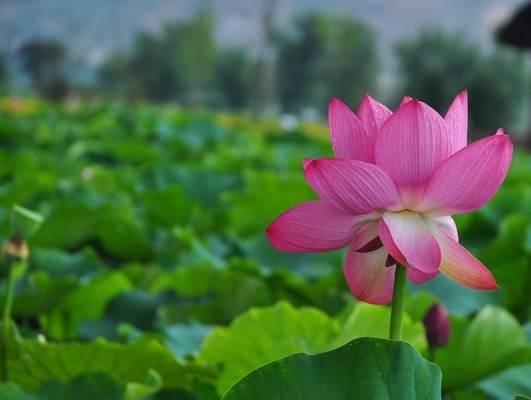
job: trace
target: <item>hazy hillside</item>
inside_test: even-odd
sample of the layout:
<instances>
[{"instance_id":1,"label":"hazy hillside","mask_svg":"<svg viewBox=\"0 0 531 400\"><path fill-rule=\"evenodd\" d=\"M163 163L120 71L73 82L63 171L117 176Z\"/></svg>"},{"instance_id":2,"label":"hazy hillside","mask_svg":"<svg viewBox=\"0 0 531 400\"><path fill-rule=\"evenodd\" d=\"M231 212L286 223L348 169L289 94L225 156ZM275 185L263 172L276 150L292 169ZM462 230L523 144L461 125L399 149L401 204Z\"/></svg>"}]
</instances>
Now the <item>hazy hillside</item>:
<instances>
[{"instance_id":1,"label":"hazy hillside","mask_svg":"<svg viewBox=\"0 0 531 400\"><path fill-rule=\"evenodd\" d=\"M0 44L2 48L14 49L25 39L35 36L57 37L67 43L73 56L91 63L98 63L110 49L127 46L135 32L141 30L156 31L166 19L185 18L202 5L210 6L218 15L217 37L221 44L241 44L252 45L260 38L260 15L266 0L90 0L0 0ZM375 0L371 1L351 0L280 0L276 15L279 27L283 27L292 15L315 9L336 13L348 13L365 19L375 28L381 41L384 56L389 53L389 46L397 40L413 35L423 26L440 26L447 30L461 31L485 44L489 43L493 27L507 16L521 0L430 1L420 0Z\"/></svg>"}]
</instances>

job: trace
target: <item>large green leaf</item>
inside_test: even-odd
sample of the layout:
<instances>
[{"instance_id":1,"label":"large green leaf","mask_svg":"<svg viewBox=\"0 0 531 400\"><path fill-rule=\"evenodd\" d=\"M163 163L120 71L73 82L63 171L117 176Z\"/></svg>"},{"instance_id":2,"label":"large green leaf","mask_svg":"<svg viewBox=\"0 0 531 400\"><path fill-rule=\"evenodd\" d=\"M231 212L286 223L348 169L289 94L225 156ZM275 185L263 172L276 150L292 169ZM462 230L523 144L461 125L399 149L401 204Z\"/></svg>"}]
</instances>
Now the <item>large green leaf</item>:
<instances>
[{"instance_id":1,"label":"large green leaf","mask_svg":"<svg viewBox=\"0 0 531 400\"><path fill-rule=\"evenodd\" d=\"M452 318L452 337L447 347L435 352L435 361L443 371L444 379L443 383L445 390L453 390L468 386L510 367L531 361L531 348L528 343L524 330L510 313L498 307L488 306L480 311L471 322L458 318Z\"/></svg>"},{"instance_id":2,"label":"large green leaf","mask_svg":"<svg viewBox=\"0 0 531 400\"><path fill-rule=\"evenodd\" d=\"M90 343L43 343L39 341L27 340L21 340L12 345L8 360L9 376L11 381L17 383L26 389L33 390L37 389L47 382L54 381L65 383L79 375L94 372L99 372L107 374L122 384L136 383L145 384L146 380L152 381L152 370L160 378L163 387L191 390L198 379L209 380L213 377L213 372L208 368L192 363L186 363L176 358L171 351L162 346L158 341L150 340L140 341L125 345L100 340Z\"/></svg>"},{"instance_id":3,"label":"large green leaf","mask_svg":"<svg viewBox=\"0 0 531 400\"><path fill-rule=\"evenodd\" d=\"M21 387L15 384L11 383L2 383L0 386L0 398L3 400L35 400L35 398L29 394L24 391Z\"/></svg>"},{"instance_id":4,"label":"large green leaf","mask_svg":"<svg viewBox=\"0 0 531 400\"><path fill-rule=\"evenodd\" d=\"M239 314L253 306L270 305L276 301L264 278L256 272L250 271L243 265L232 265L228 268L215 268L205 263L191 267L177 268L170 273L161 273L152 281L152 292L174 291L176 295L190 299L185 303L166 307L162 313L166 322L171 323L181 322L192 319L207 323L226 323Z\"/></svg>"},{"instance_id":5,"label":"large green leaf","mask_svg":"<svg viewBox=\"0 0 531 400\"><path fill-rule=\"evenodd\" d=\"M331 352L315 355L296 354L253 371L231 388L222 400L322 400L371 399L436 400L441 399L441 372L437 366L424 360L412 347L403 342L369 338L361 338Z\"/></svg>"},{"instance_id":6,"label":"large green leaf","mask_svg":"<svg viewBox=\"0 0 531 400\"><path fill-rule=\"evenodd\" d=\"M101 207L96 208L72 202L59 205L45 221L33 240L36 244L45 247L53 247L68 250L76 249L89 243L95 245L100 251L108 253L110 256L125 260L144 260L152 256L148 241L139 222L134 217L131 210L127 208Z\"/></svg>"},{"instance_id":7,"label":"large green leaf","mask_svg":"<svg viewBox=\"0 0 531 400\"><path fill-rule=\"evenodd\" d=\"M124 400L125 390L124 386L109 376L101 373L91 373L78 376L65 383L53 382L49 382L44 385L34 397L35 400L90 400L94 399L103 400Z\"/></svg>"},{"instance_id":8,"label":"large green leaf","mask_svg":"<svg viewBox=\"0 0 531 400\"><path fill-rule=\"evenodd\" d=\"M218 328L209 335L203 344L202 359L208 362L223 364L223 368L217 384L219 392L223 392L253 369L288 355L299 352L317 353L328 348L330 342L339 333L339 327L336 321L317 309L306 308L296 309L287 303L281 302L272 307L251 310L235 319L229 328Z\"/></svg>"},{"instance_id":9,"label":"large green leaf","mask_svg":"<svg viewBox=\"0 0 531 400\"><path fill-rule=\"evenodd\" d=\"M108 375L100 372L94 372L80 375L64 383L55 381L47 382L36 392L30 393L26 392L19 386L15 384L0 384L0 399L5 400L92 400L96 399L101 400L144 400L146 397L155 393L160 389L160 380L155 373L151 373L148 377L145 383L130 383L125 385L117 381Z\"/></svg>"},{"instance_id":10,"label":"large green leaf","mask_svg":"<svg viewBox=\"0 0 531 400\"><path fill-rule=\"evenodd\" d=\"M336 348L358 337L366 336L386 338L389 328L389 309L359 302L345 311L339 319L334 319L315 308L304 308L297 309L285 302L281 302L271 307L253 309L235 319L229 328L218 328L209 335L203 344L202 359L211 363L222 364L223 368L218 383L218 389L221 394L231 385L250 371L267 363L298 352L316 353ZM421 350L426 347L422 323L413 323L406 314L404 321L405 338Z\"/></svg>"},{"instance_id":11,"label":"large green leaf","mask_svg":"<svg viewBox=\"0 0 531 400\"><path fill-rule=\"evenodd\" d=\"M91 281L66 295L47 317L44 321L48 334L55 338L66 339L70 339L76 337L78 330L78 324L83 320L93 320L99 318L103 313L105 306L113 297L130 289L131 284L125 275L120 272L109 272L100 275Z\"/></svg>"}]
</instances>

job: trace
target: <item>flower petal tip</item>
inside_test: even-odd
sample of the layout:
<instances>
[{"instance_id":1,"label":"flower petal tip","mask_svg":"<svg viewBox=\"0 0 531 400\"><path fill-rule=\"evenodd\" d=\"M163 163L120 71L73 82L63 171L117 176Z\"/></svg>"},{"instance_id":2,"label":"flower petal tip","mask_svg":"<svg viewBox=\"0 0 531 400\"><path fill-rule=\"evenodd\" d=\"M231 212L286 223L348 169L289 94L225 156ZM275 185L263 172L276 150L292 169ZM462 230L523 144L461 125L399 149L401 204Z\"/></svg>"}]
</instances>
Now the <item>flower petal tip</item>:
<instances>
[{"instance_id":1,"label":"flower petal tip","mask_svg":"<svg viewBox=\"0 0 531 400\"><path fill-rule=\"evenodd\" d=\"M409 102L413 100L413 98L409 96L404 96L402 99L400 104L399 107L400 108L407 104Z\"/></svg>"},{"instance_id":2,"label":"flower petal tip","mask_svg":"<svg viewBox=\"0 0 531 400\"><path fill-rule=\"evenodd\" d=\"M329 101L329 109L339 105L341 105L345 106L345 105L342 101L335 97L331 97Z\"/></svg>"},{"instance_id":3,"label":"flower petal tip","mask_svg":"<svg viewBox=\"0 0 531 400\"><path fill-rule=\"evenodd\" d=\"M499 286L496 281L494 277L492 275L488 278L484 279L484 282L482 282L478 285L477 290L486 290L484 291L491 290L495 290L499 289Z\"/></svg>"}]
</instances>

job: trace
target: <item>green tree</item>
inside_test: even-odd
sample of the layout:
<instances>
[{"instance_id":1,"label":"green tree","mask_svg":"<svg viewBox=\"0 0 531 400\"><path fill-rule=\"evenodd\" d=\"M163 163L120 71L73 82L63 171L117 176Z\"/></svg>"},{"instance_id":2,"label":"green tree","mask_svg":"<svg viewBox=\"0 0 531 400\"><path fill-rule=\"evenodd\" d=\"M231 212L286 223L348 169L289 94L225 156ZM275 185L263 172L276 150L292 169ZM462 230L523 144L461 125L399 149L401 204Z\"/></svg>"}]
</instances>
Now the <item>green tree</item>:
<instances>
[{"instance_id":1,"label":"green tree","mask_svg":"<svg viewBox=\"0 0 531 400\"><path fill-rule=\"evenodd\" d=\"M166 52L160 38L150 34L144 33L139 33L135 40L134 50L131 59L127 65L125 78L129 81L128 88L133 97L141 97L156 101L166 101L175 99L177 93L176 76L177 72L173 64L173 55Z\"/></svg>"},{"instance_id":2,"label":"green tree","mask_svg":"<svg viewBox=\"0 0 531 400\"><path fill-rule=\"evenodd\" d=\"M8 76L7 70L6 61L3 53L1 51L0 53L0 89L3 89L7 80L7 74Z\"/></svg>"},{"instance_id":3,"label":"green tree","mask_svg":"<svg viewBox=\"0 0 531 400\"><path fill-rule=\"evenodd\" d=\"M530 73L526 66L524 57L512 50L499 48L494 53L484 57L481 64L468 84L469 94L472 100L469 105L470 113L478 128L485 130L492 130L501 126L518 133L526 129L528 114L530 109L531 91Z\"/></svg>"},{"instance_id":4,"label":"green tree","mask_svg":"<svg viewBox=\"0 0 531 400\"><path fill-rule=\"evenodd\" d=\"M250 61L246 55L245 51L241 49L224 49L219 52L217 59L216 66L215 83L217 90L221 96L221 100L224 105L230 108L242 108L249 105L252 90L251 86L252 70L252 66Z\"/></svg>"},{"instance_id":5,"label":"green tree","mask_svg":"<svg viewBox=\"0 0 531 400\"><path fill-rule=\"evenodd\" d=\"M332 97L338 97L350 104L356 103L365 92L372 91L375 87L378 66L374 34L366 25L351 18L311 14L295 18L293 32L279 34L277 39L278 47L277 77L279 95L282 106L289 110L296 110L308 106L320 108Z\"/></svg>"},{"instance_id":6,"label":"green tree","mask_svg":"<svg viewBox=\"0 0 531 400\"><path fill-rule=\"evenodd\" d=\"M416 39L400 43L395 49L398 60L399 84L398 99L403 93L426 101L441 112L445 112L455 95L463 89L468 89L470 101L469 115L471 127L480 130L490 130L500 126L511 127L518 124L523 104L527 104L526 99L529 89L524 63L521 57L507 51L497 50L488 56L476 46L458 35L451 35L433 31L422 31Z\"/></svg>"},{"instance_id":7,"label":"green tree","mask_svg":"<svg viewBox=\"0 0 531 400\"><path fill-rule=\"evenodd\" d=\"M214 38L214 19L212 13L206 9L198 13L195 17L188 21L168 24L164 29L163 38L163 50L172 57L171 64L175 67L176 79L179 90L179 99L185 103L193 105L208 103L208 88L211 83L215 73L216 49Z\"/></svg>"},{"instance_id":8,"label":"green tree","mask_svg":"<svg viewBox=\"0 0 531 400\"><path fill-rule=\"evenodd\" d=\"M69 84L65 74L64 67L66 56L66 50L61 42L54 40L43 40L37 39L26 42L22 45L19 51L23 68L25 72L29 77L33 88L39 95L52 100L62 100L68 93Z\"/></svg>"},{"instance_id":9,"label":"green tree","mask_svg":"<svg viewBox=\"0 0 531 400\"><path fill-rule=\"evenodd\" d=\"M127 78L128 74L129 58L128 54L117 52L110 55L97 70L97 77L101 90L106 93L117 94L124 94L129 92L129 83Z\"/></svg>"},{"instance_id":10,"label":"green tree","mask_svg":"<svg viewBox=\"0 0 531 400\"><path fill-rule=\"evenodd\" d=\"M184 103L192 105L209 102L209 90L215 74L216 51L213 33L214 21L210 12L202 11L188 21L176 21L166 24L159 35L140 33L136 36L132 52L128 55L117 53L110 56L99 69L100 82L110 93L125 92L133 98L145 98L159 102L178 100Z\"/></svg>"}]
</instances>

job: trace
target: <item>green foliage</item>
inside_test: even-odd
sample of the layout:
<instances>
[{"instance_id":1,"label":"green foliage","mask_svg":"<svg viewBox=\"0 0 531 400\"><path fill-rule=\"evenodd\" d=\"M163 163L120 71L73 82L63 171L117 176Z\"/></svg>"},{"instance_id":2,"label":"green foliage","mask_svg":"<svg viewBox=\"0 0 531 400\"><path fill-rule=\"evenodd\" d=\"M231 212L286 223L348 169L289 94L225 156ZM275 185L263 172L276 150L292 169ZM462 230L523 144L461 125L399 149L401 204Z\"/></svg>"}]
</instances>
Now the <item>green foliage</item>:
<instances>
[{"instance_id":1,"label":"green foliage","mask_svg":"<svg viewBox=\"0 0 531 400\"><path fill-rule=\"evenodd\" d=\"M8 76L6 62L3 52L0 52L0 90L2 90L6 80Z\"/></svg>"},{"instance_id":2,"label":"green foliage","mask_svg":"<svg viewBox=\"0 0 531 400\"><path fill-rule=\"evenodd\" d=\"M39 400L48 391L58 399L81 387L98 398L117 394L125 398L219 400L219 395L252 370L299 352L313 355L332 350L360 337L387 338L390 308L352 302L341 267L344 250L325 254L294 255L273 251L264 232L268 224L286 208L315 197L302 178L301 156L330 156L326 127L308 124L285 133L274 120L253 120L235 115L185 111L169 106L89 104L52 105L24 100L0 104L0 236L8 238L11 206L17 203L45 215L43 226L28 239L31 255L27 271L18 271L13 316L22 338L8 347L10 384L0 385L0 396ZM522 326L530 321L529 279L531 215L531 156L517 150L508 178L494 199L481 211L456 217L461 242L490 268L501 287L495 292L470 291L441 277L421 287L411 285L405 301L404 340L425 356L429 355L421 321L428 307L440 300L450 309L454 334L449 345L435 352L435 361L443 368L445 393L455 399L513 398L517 393L528 394L529 339ZM0 274L0 308L5 302L4 276Z\"/></svg>"},{"instance_id":3,"label":"green foliage","mask_svg":"<svg viewBox=\"0 0 531 400\"><path fill-rule=\"evenodd\" d=\"M159 35L155 35L142 32L137 35L132 54L117 53L110 56L100 68L99 77L103 84L110 84L109 88L111 92L127 91L130 96L146 98L156 101L178 100L191 105L208 102L208 89L215 74L216 64L216 51L213 34L214 24L213 14L204 9L188 21L180 22L170 22L165 25Z\"/></svg>"},{"instance_id":4,"label":"green foliage","mask_svg":"<svg viewBox=\"0 0 531 400\"><path fill-rule=\"evenodd\" d=\"M334 351L312 356L297 354L272 363L254 371L230 389L223 399L228 400L250 399L311 400L325 399L336 400L356 397L370 399L431 399L436 400L441 398L441 372L437 366L426 361L407 344L379 339L365 338L356 340Z\"/></svg>"},{"instance_id":5,"label":"green foliage","mask_svg":"<svg viewBox=\"0 0 531 400\"><path fill-rule=\"evenodd\" d=\"M186 363L178 359L158 342L153 340L144 340L125 345L100 340L90 343L44 343L33 340L15 341L10 347L8 363L10 381L11 381L30 391L42 388L44 383L56 381L63 384L80 375L91 373L104 373L125 385L136 383L126 390L136 392L142 391L140 385L147 384L153 388L163 387L190 390L195 387L198 380L210 380L213 376L212 370L192 363Z\"/></svg>"},{"instance_id":6,"label":"green foliage","mask_svg":"<svg viewBox=\"0 0 531 400\"><path fill-rule=\"evenodd\" d=\"M43 318L43 328L47 334L56 339L71 339L77 337L78 333L78 326L81 321L98 319L102 316L105 306L111 299L119 294L131 289L131 285L128 279L122 274L118 272L110 272L97 277L87 284L79 287L71 291L56 304L52 312Z\"/></svg>"},{"instance_id":7,"label":"green foliage","mask_svg":"<svg viewBox=\"0 0 531 400\"><path fill-rule=\"evenodd\" d=\"M528 377L531 376L531 363L526 365L518 367L514 367L495 376L481 383L480 386L483 390L493 396L502 398L508 394L512 393L531 394L531 382ZM521 396L521 399L528 399L524 396Z\"/></svg>"},{"instance_id":8,"label":"green foliage","mask_svg":"<svg viewBox=\"0 0 531 400\"><path fill-rule=\"evenodd\" d=\"M507 50L498 49L491 54L485 54L470 41L464 40L461 34L448 35L441 32L428 30L420 34L418 38L400 43L396 48L401 84L399 92L422 99L441 112L445 112L456 94L463 89L468 88L470 100L469 116L472 128L493 131L499 127L522 129L526 113L525 106L529 101L529 85L524 58Z\"/></svg>"},{"instance_id":9,"label":"green foliage","mask_svg":"<svg viewBox=\"0 0 531 400\"><path fill-rule=\"evenodd\" d=\"M344 311L343 318L336 320L315 309L309 308L296 309L287 303L281 302L272 307L251 310L235 319L228 328L218 328L211 333L204 342L201 359L213 364L222 364L222 370L217 385L219 393L223 393L232 385L251 371L272 361L300 352L314 354L339 347L355 338L367 336L385 338L389 330L389 310L367 304L357 303L351 308ZM404 328L404 339L421 350L426 347L422 324L411 322L406 316ZM233 352L237 347L238 353Z\"/></svg>"},{"instance_id":10,"label":"green foliage","mask_svg":"<svg viewBox=\"0 0 531 400\"><path fill-rule=\"evenodd\" d=\"M43 386L36 397L39 399L69 399L78 398L87 400L97 398L110 400L123 398L124 390L118 383L108 376L99 373L81 375L71 380L65 384L61 384L56 382L50 382Z\"/></svg>"},{"instance_id":11,"label":"green foliage","mask_svg":"<svg viewBox=\"0 0 531 400\"><path fill-rule=\"evenodd\" d=\"M246 187L245 192L234 196L226 197L228 202L231 206L229 227L237 234L244 237L247 235L255 233L270 223L275 218L287 209L295 205L315 198L315 196L304 180L302 174L284 175L280 176L273 172L250 172L245 175ZM252 219L245 218L246 215L254 215Z\"/></svg>"},{"instance_id":12,"label":"green foliage","mask_svg":"<svg viewBox=\"0 0 531 400\"><path fill-rule=\"evenodd\" d=\"M27 42L22 45L19 51L23 68L25 72L31 80L33 88L39 95L52 100L61 100L68 94L68 83L64 69L64 63L66 54L66 50L61 42L54 40L43 40L35 39Z\"/></svg>"},{"instance_id":13,"label":"green foliage","mask_svg":"<svg viewBox=\"0 0 531 400\"><path fill-rule=\"evenodd\" d=\"M155 372L151 371L145 383L130 383L123 385L108 375L100 372L82 374L75 377L65 383L61 383L57 381L51 381L47 383L36 393L28 393L19 386L14 384L0 384L0 395L3 400L71 400L75 399L84 400L91 400L97 398L103 400L143 400L148 396L157 392L160 388L160 379Z\"/></svg>"},{"instance_id":14,"label":"green foliage","mask_svg":"<svg viewBox=\"0 0 531 400\"><path fill-rule=\"evenodd\" d=\"M204 343L201 358L214 364L223 363L222 373L217 385L220 393L224 393L229 387L255 368L297 352L319 353L328 348L333 337L339 333L339 327L332 319L325 314L315 309L304 309L297 310L286 303L280 303L273 307L264 309L252 309L248 312L235 319L229 328L219 328L210 334Z\"/></svg>"},{"instance_id":15,"label":"green foliage","mask_svg":"<svg viewBox=\"0 0 531 400\"><path fill-rule=\"evenodd\" d=\"M452 319L452 336L447 348L435 352L435 361L441 368L445 377L443 384L448 391L468 386L505 369L509 367L531 362L531 346L528 342L524 331L513 316L502 309L491 307L487 307L478 313L476 317L469 321L456 318Z\"/></svg>"},{"instance_id":16,"label":"green foliage","mask_svg":"<svg viewBox=\"0 0 531 400\"><path fill-rule=\"evenodd\" d=\"M216 85L221 97L221 103L233 109L240 109L249 105L253 89L251 80L252 78L252 64L243 49L222 49L218 51L218 57L216 65L215 80Z\"/></svg>"},{"instance_id":17,"label":"green foliage","mask_svg":"<svg viewBox=\"0 0 531 400\"><path fill-rule=\"evenodd\" d=\"M285 109L298 111L303 107L315 107L321 109L325 106L331 97L337 97L353 105L361 98L364 93L373 89L375 85L377 66L377 60L374 35L371 30L362 23L346 17L328 16L316 14L311 14L294 19L294 33L278 34L278 87L280 102Z\"/></svg>"}]
</instances>

